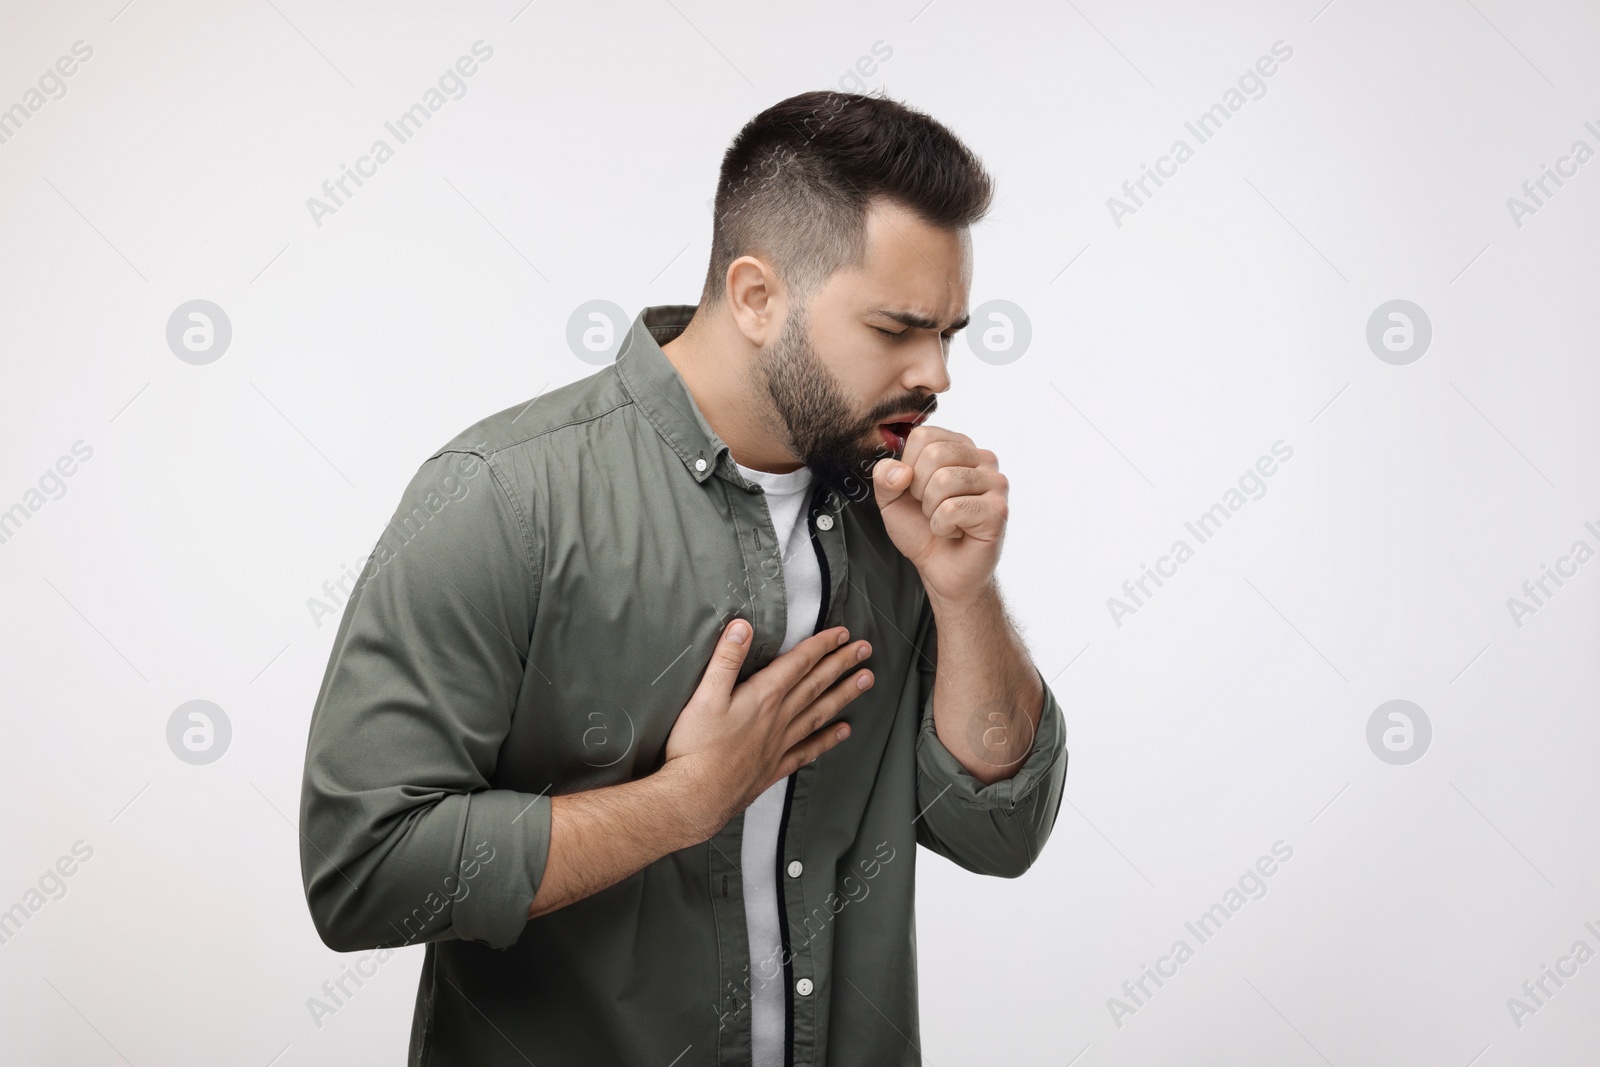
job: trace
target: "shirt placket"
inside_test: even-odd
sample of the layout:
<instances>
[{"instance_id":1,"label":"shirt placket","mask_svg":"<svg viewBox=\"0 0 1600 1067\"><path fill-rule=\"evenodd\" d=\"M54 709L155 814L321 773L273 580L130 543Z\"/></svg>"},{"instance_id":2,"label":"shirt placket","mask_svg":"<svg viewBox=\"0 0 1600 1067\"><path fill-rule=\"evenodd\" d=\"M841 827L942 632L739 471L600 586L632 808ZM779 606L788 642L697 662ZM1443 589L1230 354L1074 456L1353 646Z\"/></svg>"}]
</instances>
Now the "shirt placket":
<instances>
[{"instance_id":1,"label":"shirt placket","mask_svg":"<svg viewBox=\"0 0 1600 1067\"><path fill-rule=\"evenodd\" d=\"M739 549L738 558L729 569L730 602L723 623L740 616L752 624L753 644L739 675L741 682L776 658L788 628L780 549L761 488L744 480L724 448L717 457L716 475L705 484L724 497ZM744 878L738 862L741 855L745 815L741 811L711 839L708 859L715 928L717 933L720 982L716 1007L719 1020L717 1063L723 1067L745 1067L751 1060L750 1001L759 961L751 961L744 910ZM780 927L788 918L780 915Z\"/></svg>"},{"instance_id":2,"label":"shirt placket","mask_svg":"<svg viewBox=\"0 0 1600 1067\"><path fill-rule=\"evenodd\" d=\"M804 932L804 918L809 912L806 872L806 846L815 764L805 764L795 773L781 823L777 861L780 890L790 1039L786 1047L786 1067L809 1067L817 1062L821 1006L830 992L828 976L820 972L808 938L794 936ZM842 624L848 583L842 496L819 481L805 513L811 542L822 571L824 601L819 614L818 632ZM816 898L826 898L827 886L817 886Z\"/></svg>"},{"instance_id":3,"label":"shirt placket","mask_svg":"<svg viewBox=\"0 0 1600 1067\"><path fill-rule=\"evenodd\" d=\"M815 1064L820 1001L826 994L825 976L817 975L814 958L805 940L792 937L797 927L792 917L808 914L804 856L811 786L815 769L810 763L793 774L780 825L776 862L786 1006L785 1067ZM731 612L752 621L755 643L741 673L741 681L774 660L787 631L787 608L781 568L781 550L760 488L747 488L726 452L715 483L724 491L740 548L739 573L733 580L743 587ZM741 854L744 814L740 813L712 838L708 858L720 967L718 1065L740 1067L750 1062L749 992L754 981L743 908L744 879L736 860ZM823 571L824 600L819 630L841 624L847 578L842 497L819 482L812 492L806 515L809 537Z\"/></svg>"}]
</instances>

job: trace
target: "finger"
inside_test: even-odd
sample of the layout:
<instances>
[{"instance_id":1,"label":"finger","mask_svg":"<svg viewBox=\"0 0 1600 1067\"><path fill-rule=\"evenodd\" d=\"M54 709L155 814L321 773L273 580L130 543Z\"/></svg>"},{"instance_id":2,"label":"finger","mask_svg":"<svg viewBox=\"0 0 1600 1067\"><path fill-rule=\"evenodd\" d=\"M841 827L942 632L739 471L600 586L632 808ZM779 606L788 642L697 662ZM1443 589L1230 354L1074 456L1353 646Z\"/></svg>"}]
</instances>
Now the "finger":
<instances>
[{"instance_id":1,"label":"finger","mask_svg":"<svg viewBox=\"0 0 1600 1067\"><path fill-rule=\"evenodd\" d=\"M826 657L791 690L781 706L781 715L787 720L801 713L843 674L866 659L871 653L871 645L864 640L845 646Z\"/></svg>"},{"instance_id":2,"label":"finger","mask_svg":"<svg viewBox=\"0 0 1600 1067\"><path fill-rule=\"evenodd\" d=\"M780 703L787 695L828 653L841 647L850 638L845 627L834 627L811 636L777 657L750 680L760 686L763 698L773 703Z\"/></svg>"},{"instance_id":3,"label":"finger","mask_svg":"<svg viewBox=\"0 0 1600 1067\"><path fill-rule=\"evenodd\" d=\"M876 679L871 669L863 668L836 683L798 715L789 725L784 734L784 741L787 746L792 746L821 730L839 714L845 707L871 689Z\"/></svg>"},{"instance_id":4,"label":"finger","mask_svg":"<svg viewBox=\"0 0 1600 1067\"><path fill-rule=\"evenodd\" d=\"M910 485L912 468L901 461L885 458L875 464L872 475L876 502L880 510L900 497Z\"/></svg>"},{"instance_id":5,"label":"finger","mask_svg":"<svg viewBox=\"0 0 1600 1067\"><path fill-rule=\"evenodd\" d=\"M975 467L947 466L938 469L930 476L927 486L920 499L924 514L931 518L937 508L948 499L959 496L978 496L991 491L1004 493L1008 486L1005 477L997 471L990 471Z\"/></svg>"},{"instance_id":6,"label":"finger","mask_svg":"<svg viewBox=\"0 0 1600 1067\"><path fill-rule=\"evenodd\" d=\"M839 744L850 735L851 729L849 725L840 723L831 725L792 747L780 760L778 776L772 780L773 783L787 777Z\"/></svg>"},{"instance_id":7,"label":"finger","mask_svg":"<svg viewBox=\"0 0 1600 1067\"><path fill-rule=\"evenodd\" d=\"M959 496L950 498L940 505L929 518L929 530L936 536L952 539L968 536L987 541L997 540L1003 532L1008 512L1008 505L1004 497L994 494L986 494L979 496Z\"/></svg>"},{"instance_id":8,"label":"finger","mask_svg":"<svg viewBox=\"0 0 1600 1067\"><path fill-rule=\"evenodd\" d=\"M707 695L715 694L725 696L731 694L748 652L752 630L750 624L742 619L734 619L725 627L713 651L710 662L697 689Z\"/></svg>"},{"instance_id":9,"label":"finger","mask_svg":"<svg viewBox=\"0 0 1600 1067\"><path fill-rule=\"evenodd\" d=\"M900 458L902 462L915 468L925 450L933 444L941 442L964 442L969 446L973 443L967 436L939 426L927 424L920 424L912 428L906 439L906 446Z\"/></svg>"},{"instance_id":10,"label":"finger","mask_svg":"<svg viewBox=\"0 0 1600 1067\"><path fill-rule=\"evenodd\" d=\"M963 437L958 440L946 439L929 442L919 453L913 463L914 475L908 491L920 500L925 495L929 479L939 470L946 467L977 468L982 460L979 451L970 440Z\"/></svg>"}]
</instances>

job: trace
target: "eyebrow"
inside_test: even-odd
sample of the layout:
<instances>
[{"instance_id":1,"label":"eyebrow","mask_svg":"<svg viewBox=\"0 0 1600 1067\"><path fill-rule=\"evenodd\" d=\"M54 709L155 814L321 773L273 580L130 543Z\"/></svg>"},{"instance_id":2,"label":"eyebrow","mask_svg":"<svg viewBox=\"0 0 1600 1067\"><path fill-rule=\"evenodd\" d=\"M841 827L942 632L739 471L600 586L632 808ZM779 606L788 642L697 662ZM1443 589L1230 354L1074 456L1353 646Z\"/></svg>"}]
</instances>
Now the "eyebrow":
<instances>
[{"instance_id":1,"label":"eyebrow","mask_svg":"<svg viewBox=\"0 0 1600 1067\"><path fill-rule=\"evenodd\" d=\"M876 309L871 313L885 317L909 327L937 330L941 327L937 321L914 312L885 309ZM970 320L970 315L963 315L960 319L950 324L946 329L959 330L966 327Z\"/></svg>"}]
</instances>

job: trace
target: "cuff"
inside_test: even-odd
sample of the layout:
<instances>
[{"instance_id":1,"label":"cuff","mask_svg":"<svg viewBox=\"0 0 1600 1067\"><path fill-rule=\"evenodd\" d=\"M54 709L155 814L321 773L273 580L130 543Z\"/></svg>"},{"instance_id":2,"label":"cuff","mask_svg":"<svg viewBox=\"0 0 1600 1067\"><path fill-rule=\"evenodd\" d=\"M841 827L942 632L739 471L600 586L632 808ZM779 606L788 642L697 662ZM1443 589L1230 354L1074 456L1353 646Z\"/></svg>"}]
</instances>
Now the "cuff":
<instances>
[{"instance_id":1,"label":"cuff","mask_svg":"<svg viewBox=\"0 0 1600 1067\"><path fill-rule=\"evenodd\" d=\"M1041 782L1048 779L1065 754L1065 726L1063 713L1048 685L1035 667L1043 689L1043 702L1038 729L1031 748L1011 777L985 784L971 774L940 740L934 726L931 693L924 707L917 749L918 768L942 791L941 799L983 810L999 810L1009 813L1022 805Z\"/></svg>"},{"instance_id":2,"label":"cuff","mask_svg":"<svg viewBox=\"0 0 1600 1067\"><path fill-rule=\"evenodd\" d=\"M551 797L504 790L485 790L470 795L457 880L464 894L457 897L453 913L453 932L461 939L481 942L500 950L516 943L528 921L528 912L541 881L548 856L551 826Z\"/></svg>"}]
</instances>

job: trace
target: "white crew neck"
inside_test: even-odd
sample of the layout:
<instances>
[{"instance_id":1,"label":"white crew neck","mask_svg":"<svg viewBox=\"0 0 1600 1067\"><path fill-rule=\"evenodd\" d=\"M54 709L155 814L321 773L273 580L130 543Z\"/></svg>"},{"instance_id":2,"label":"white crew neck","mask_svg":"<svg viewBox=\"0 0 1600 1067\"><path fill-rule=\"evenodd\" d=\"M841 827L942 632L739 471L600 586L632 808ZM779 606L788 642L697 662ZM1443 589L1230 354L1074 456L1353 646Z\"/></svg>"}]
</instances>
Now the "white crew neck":
<instances>
[{"instance_id":1,"label":"white crew neck","mask_svg":"<svg viewBox=\"0 0 1600 1067\"><path fill-rule=\"evenodd\" d=\"M735 461L736 467L746 478L761 485L767 491L779 494L787 494L801 491L809 485L812 479L812 471L807 467L803 466L793 472L779 473L762 471L747 467Z\"/></svg>"}]
</instances>

